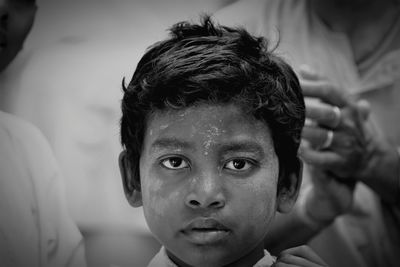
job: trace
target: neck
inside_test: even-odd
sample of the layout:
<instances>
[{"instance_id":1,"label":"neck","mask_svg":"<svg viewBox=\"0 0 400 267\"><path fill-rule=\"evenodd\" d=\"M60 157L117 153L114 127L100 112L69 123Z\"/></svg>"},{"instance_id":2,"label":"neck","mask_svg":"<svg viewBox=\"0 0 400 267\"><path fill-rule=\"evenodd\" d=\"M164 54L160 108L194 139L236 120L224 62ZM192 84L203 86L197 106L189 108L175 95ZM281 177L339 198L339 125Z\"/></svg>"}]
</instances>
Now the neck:
<instances>
[{"instance_id":1,"label":"neck","mask_svg":"<svg viewBox=\"0 0 400 267\"><path fill-rule=\"evenodd\" d=\"M336 31L348 32L355 27L360 27L360 25L372 24L372 23L384 26L387 20L393 20L395 15L398 15L400 4L397 0L310 0L312 9L328 27Z\"/></svg>"},{"instance_id":2,"label":"neck","mask_svg":"<svg viewBox=\"0 0 400 267\"><path fill-rule=\"evenodd\" d=\"M360 61L375 51L384 38L392 28L395 22L400 17L400 1L394 0L310 0L310 4L311 8L324 24L333 31L344 33L348 37L353 49L356 61Z\"/></svg>"},{"instance_id":3,"label":"neck","mask_svg":"<svg viewBox=\"0 0 400 267\"><path fill-rule=\"evenodd\" d=\"M251 251L246 255L241 258L237 261L230 264L224 267L244 267L253 266L260 260L264 257L264 244L262 241L256 248Z\"/></svg>"}]
</instances>

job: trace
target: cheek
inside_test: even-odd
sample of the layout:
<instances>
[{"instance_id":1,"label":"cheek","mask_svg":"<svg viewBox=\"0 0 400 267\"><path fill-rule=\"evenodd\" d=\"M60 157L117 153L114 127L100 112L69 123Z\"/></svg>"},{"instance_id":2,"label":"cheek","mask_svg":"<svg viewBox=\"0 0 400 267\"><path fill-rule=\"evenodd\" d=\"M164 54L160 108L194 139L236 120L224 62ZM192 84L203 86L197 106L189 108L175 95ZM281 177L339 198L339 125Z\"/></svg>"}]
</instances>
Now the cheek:
<instances>
[{"instance_id":1,"label":"cheek","mask_svg":"<svg viewBox=\"0 0 400 267\"><path fill-rule=\"evenodd\" d=\"M154 178L150 177L144 177L141 182L142 186L142 192L143 208L144 214L148 224L151 229L157 231L156 227L167 227L168 216L174 216L174 209L178 204L180 197L178 190L168 190L172 187L170 185L161 179Z\"/></svg>"},{"instance_id":2,"label":"cheek","mask_svg":"<svg viewBox=\"0 0 400 267\"><path fill-rule=\"evenodd\" d=\"M272 175L272 177L263 177L263 179L259 179L248 185L247 189L242 196L238 204L241 208L242 219L245 224L254 226L250 228L248 233L246 233L250 236L255 235L260 235L265 234L267 229L275 214L276 210L277 179L277 175Z\"/></svg>"},{"instance_id":3,"label":"cheek","mask_svg":"<svg viewBox=\"0 0 400 267\"><path fill-rule=\"evenodd\" d=\"M158 179L153 179L149 177L145 177L145 178L141 180L141 184L144 212L147 218L147 215L158 216L162 216L165 211L166 207L166 198L161 194L161 190L163 187L163 182Z\"/></svg>"},{"instance_id":4,"label":"cheek","mask_svg":"<svg viewBox=\"0 0 400 267\"><path fill-rule=\"evenodd\" d=\"M266 186L262 184L258 184L260 185L254 187L249 190L248 195L251 196L251 201L248 201L248 206L251 202L251 207L248 207L248 212L247 216L249 221L264 221L265 225L266 220L270 220L270 217L275 213L276 207L276 186Z\"/></svg>"}]
</instances>

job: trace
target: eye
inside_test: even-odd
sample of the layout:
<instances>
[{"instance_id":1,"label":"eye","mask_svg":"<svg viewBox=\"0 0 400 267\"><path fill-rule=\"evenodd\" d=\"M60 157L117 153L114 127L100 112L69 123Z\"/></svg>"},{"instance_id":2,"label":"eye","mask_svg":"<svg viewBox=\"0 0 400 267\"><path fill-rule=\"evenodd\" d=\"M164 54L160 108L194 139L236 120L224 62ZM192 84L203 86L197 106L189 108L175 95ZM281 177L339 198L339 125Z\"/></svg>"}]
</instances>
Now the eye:
<instances>
[{"instance_id":1,"label":"eye","mask_svg":"<svg viewBox=\"0 0 400 267\"><path fill-rule=\"evenodd\" d=\"M245 171L253 167L254 164L248 160L244 159L234 159L227 162L224 167L230 170L239 171Z\"/></svg>"},{"instance_id":2,"label":"eye","mask_svg":"<svg viewBox=\"0 0 400 267\"><path fill-rule=\"evenodd\" d=\"M161 162L162 166L168 169L177 170L182 169L190 167L189 166L188 162L184 159L180 157L168 157L170 158L163 159Z\"/></svg>"}]
</instances>

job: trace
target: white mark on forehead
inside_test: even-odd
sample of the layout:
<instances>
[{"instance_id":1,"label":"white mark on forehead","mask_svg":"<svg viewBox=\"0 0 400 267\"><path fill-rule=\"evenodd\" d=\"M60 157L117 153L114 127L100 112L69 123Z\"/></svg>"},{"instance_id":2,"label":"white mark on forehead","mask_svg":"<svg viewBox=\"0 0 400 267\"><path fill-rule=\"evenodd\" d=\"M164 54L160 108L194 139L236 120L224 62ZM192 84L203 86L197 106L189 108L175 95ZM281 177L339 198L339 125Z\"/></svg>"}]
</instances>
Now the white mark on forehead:
<instances>
[{"instance_id":1,"label":"white mark on forehead","mask_svg":"<svg viewBox=\"0 0 400 267\"><path fill-rule=\"evenodd\" d=\"M223 131L220 130L217 126L211 125L210 126L206 131L206 139L203 144L205 149L204 151L204 155L208 155L209 151L209 149L211 145L214 141L215 137L220 136Z\"/></svg>"},{"instance_id":2,"label":"white mark on forehead","mask_svg":"<svg viewBox=\"0 0 400 267\"><path fill-rule=\"evenodd\" d=\"M172 149L172 152L177 153L182 153L183 151L183 149L181 148L176 148Z\"/></svg>"},{"instance_id":3,"label":"white mark on forehead","mask_svg":"<svg viewBox=\"0 0 400 267\"><path fill-rule=\"evenodd\" d=\"M159 128L160 130L164 130L169 127L169 124L163 124L165 125L161 125Z\"/></svg>"},{"instance_id":4,"label":"white mark on forehead","mask_svg":"<svg viewBox=\"0 0 400 267\"><path fill-rule=\"evenodd\" d=\"M175 113L170 113L175 115L175 121L182 121L186 119L187 115L191 115L190 114L192 111L191 112L190 108L185 108L187 109L180 110Z\"/></svg>"},{"instance_id":5,"label":"white mark on forehead","mask_svg":"<svg viewBox=\"0 0 400 267\"><path fill-rule=\"evenodd\" d=\"M183 117L182 118L186 116L190 111L191 110L186 109L184 110L181 112L180 111L179 117Z\"/></svg>"},{"instance_id":6,"label":"white mark on forehead","mask_svg":"<svg viewBox=\"0 0 400 267\"><path fill-rule=\"evenodd\" d=\"M197 129L195 125L192 125L191 128L191 133L190 137L193 138L195 134Z\"/></svg>"}]
</instances>

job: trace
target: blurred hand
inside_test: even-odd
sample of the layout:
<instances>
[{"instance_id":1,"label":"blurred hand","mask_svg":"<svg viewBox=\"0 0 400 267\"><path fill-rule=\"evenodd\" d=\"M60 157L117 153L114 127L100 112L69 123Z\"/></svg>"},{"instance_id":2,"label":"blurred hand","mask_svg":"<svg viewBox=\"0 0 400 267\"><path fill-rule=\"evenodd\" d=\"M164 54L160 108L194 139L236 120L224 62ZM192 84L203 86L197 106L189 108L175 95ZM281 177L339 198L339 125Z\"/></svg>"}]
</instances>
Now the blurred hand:
<instances>
[{"instance_id":1,"label":"blurred hand","mask_svg":"<svg viewBox=\"0 0 400 267\"><path fill-rule=\"evenodd\" d=\"M306 162L330 172L340 179L350 179L354 178L359 170L365 166L367 162L365 150L367 145L371 141L371 137L366 133L365 124L369 114L369 104L365 101L356 101L347 96L325 78L306 69L302 69L300 74L302 87L305 98L307 123L303 130L303 144L301 152L303 158ZM330 131L332 136L328 137Z\"/></svg>"},{"instance_id":2,"label":"blurred hand","mask_svg":"<svg viewBox=\"0 0 400 267\"><path fill-rule=\"evenodd\" d=\"M276 261L271 267L295 267L293 266L309 267L328 266L312 249L307 246L299 246L282 251L278 257Z\"/></svg>"},{"instance_id":3,"label":"blurred hand","mask_svg":"<svg viewBox=\"0 0 400 267\"><path fill-rule=\"evenodd\" d=\"M303 160L325 174L323 180L327 182L328 176L335 180L328 180L332 184L323 190L340 186L351 188L357 180L364 182L389 201L395 201L397 189L399 161L396 149L387 142L383 136L370 127L369 117L370 109L369 103L364 100L356 100L335 86L328 80L308 68L301 68L300 73L300 79L306 103L306 112L307 122L302 135L303 139L300 151ZM316 191L321 188L322 182L317 185Z\"/></svg>"},{"instance_id":4,"label":"blurred hand","mask_svg":"<svg viewBox=\"0 0 400 267\"><path fill-rule=\"evenodd\" d=\"M347 182L341 181L332 177L320 169L310 166L310 171L312 183L309 187L306 187L305 192L299 196L298 204L296 207L298 213L302 213L303 218L308 218L304 221L312 228L317 230L325 227L334 221L334 219L340 215L348 212L351 208L353 204L353 196L356 182L351 181Z\"/></svg>"}]
</instances>

